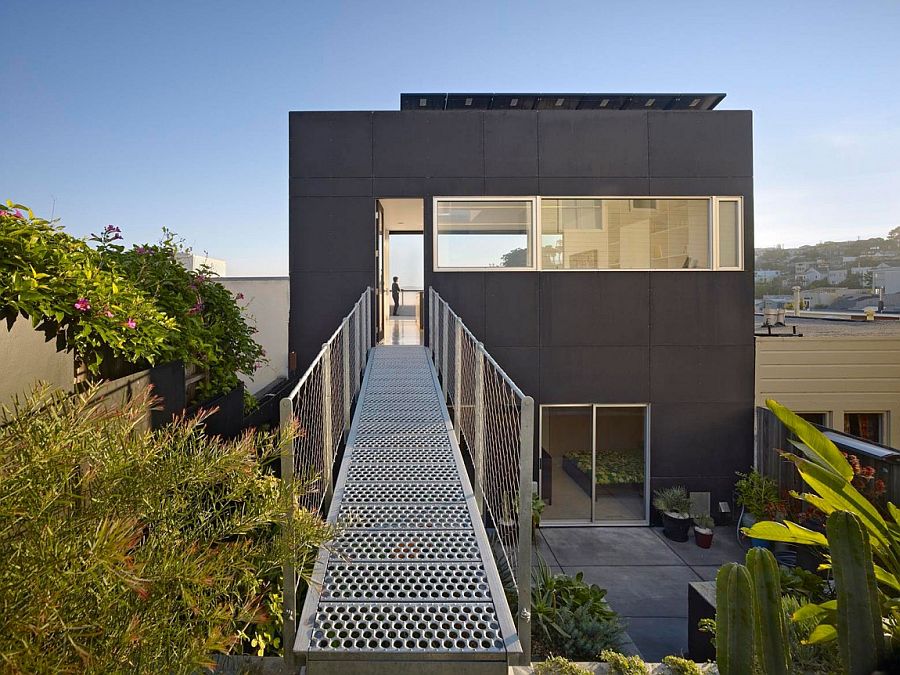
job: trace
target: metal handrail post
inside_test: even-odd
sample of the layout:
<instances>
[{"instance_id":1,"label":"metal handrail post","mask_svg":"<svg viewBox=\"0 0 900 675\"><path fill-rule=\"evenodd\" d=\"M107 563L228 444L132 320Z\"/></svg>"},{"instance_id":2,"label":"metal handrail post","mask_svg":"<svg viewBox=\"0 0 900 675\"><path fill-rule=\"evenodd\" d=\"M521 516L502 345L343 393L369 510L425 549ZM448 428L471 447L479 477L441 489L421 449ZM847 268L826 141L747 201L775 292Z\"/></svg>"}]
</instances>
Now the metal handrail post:
<instances>
[{"instance_id":1,"label":"metal handrail post","mask_svg":"<svg viewBox=\"0 0 900 675\"><path fill-rule=\"evenodd\" d=\"M462 363L461 355L462 347L462 323L458 318L454 324L455 341L454 376L453 408L454 420L454 429L456 436L458 442L461 438L461 410L462 406L461 385Z\"/></svg>"},{"instance_id":2,"label":"metal handrail post","mask_svg":"<svg viewBox=\"0 0 900 675\"><path fill-rule=\"evenodd\" d=\"M475 436L473 458L474 480L474 490L476 502L479 512L483 518L484 510L484 482L483 478L485 441L485 403L484 388L485 364L483 344L479 342L476 346L475 355Z\"/></svg>"},{"instance_id":3,"label":"metal handrail post","mask_svg":"<svg viewBox=\"0 0 900 675\"><path fill-rule=\"evenodd\" d=\"M293 420L293 404L291 398L282 398L279 405L280 421L279 428L280 432L281 478L285 491L292 496L286 503L285 524L282 535L287 541L284 551L292 550L291 540L293 535L292 528L294 501L292 494L294 478L294 454L293 439L290 431ZM291 560L283 560L283 643L286 664L291 668L294 664L293 644L296 633L296 585L295 570Z\"/></svg>"},{"instance_id":4,"label":"metal handrail post","mask_svg":"<svg viewBox=\"0 0 900 675\"><path fill-rule=\"evenodd\" d=\"M361 351L361 339L360 310L359 312L360 301L358 301L354 309L354 318L355 338L354 343L356 371L353 375L354 379L354 393L359 381L359 374L362 369L361 366L361 360L362 356Z\"/></svg>"},{"instance_id":5,"label":"metal handrail post","mask_svg":"<svg viewBox=\"0 0 900 675\"><path fill-rule=\"evenodd\" d=\"M342 323L342 362L343 384L343 423L342 427L345 432L349 431L351 421L350 416L352 392L351 391L350 366L349 320L345 317Z\"/></svg>"},{"instance_id":6,"label":"metal handrail post","mask_svg":"<svg viewBox=\"0 0 900 675\"><path fill-rule=\"evenodd\" d=\"M517 583L519 612L517 618L518 633L523 650L523 666L531 663L531 579L532 533L533 455L534 431L534 401L532 397L527 396L522 399L520 411L519 502L519 526L518 541L519 547L517 565Z\"/></svg>"},{"instance_id":7,"label":"metal handrail post","mask_svg":"<svg viewBox=\"0 0 900 675\"><path fill-rule=\"evenodd\" d=\"M448 352L449 330L449 307L444 301L443 305L442 338L442 363L441 372L442 392L445 400L447 399L448 391Z\"/></svg>"},{"instance_id":8,"label":"metal handrail post","mask_svg":"<svg viewBox=\"0 0 900 675\"><path fill-rule=\"evenodd\" d=\"M429 286L428 291L427 305L428 331L427 342L431 352L431 356L433 363L436 355L434 336L434 311L433 313L434 301L433 297L434 293L433 288Z\"/></svg>"},{"instance_id":9,"label":"metal handrail post","mask_svg":"<svg viewBox=\"0 0 900 675\"><path fill-rule=\"evenodd\" d=\"M322 368L323 408L322 422L323 426L323 446L324 474L322 479L324 484L324 503L330 503L333 489L333 474L334 452L332 414L332 378L331 349L327 342L323 347L324 351Z\"/></svg>"},{"instance_id":10,"label":"metal handrail post","mask_svg":"<svg viewBox=\"0 0 900 675\"><path fill-rule=\"evenodd\" d=\"M366 350L365 352L367 361L368 352L371 347L371 307L370 290L367 286L365 293L365 332L366 336L365 340Z\"/></svg>"}]
</instances>

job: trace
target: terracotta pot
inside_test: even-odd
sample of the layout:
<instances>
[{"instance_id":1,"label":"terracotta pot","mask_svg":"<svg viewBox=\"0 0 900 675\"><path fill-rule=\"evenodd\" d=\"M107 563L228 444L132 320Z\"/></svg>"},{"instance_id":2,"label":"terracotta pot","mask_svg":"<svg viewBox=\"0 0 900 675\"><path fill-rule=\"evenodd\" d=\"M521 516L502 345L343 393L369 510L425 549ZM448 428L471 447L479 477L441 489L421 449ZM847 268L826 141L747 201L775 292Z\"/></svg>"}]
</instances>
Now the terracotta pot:
<instances>
[{"instance_id":1,"label":"terracotta pot","mask_svg":"<svg viewBox=\"0 0 900 675\"><path fill-rule=\"evenodd\" d=\"M682 518L676 517L668 512L662 512L663 532L666 537L674 541L681 542L685 542L689 539L688 534L692 522L690 517L688 516Z\"/></svg>"},{"instance_id":2,"label":"terracotta pot","mask_svg":"<svg viewBox=\"0 0 900 675\"><path fill-rule=\"evenodd\" d=\"M694 527L694 533L695 543L700 547L706 549L710 549L713 539L713 531Z\"/></svg>"}]
</instances>

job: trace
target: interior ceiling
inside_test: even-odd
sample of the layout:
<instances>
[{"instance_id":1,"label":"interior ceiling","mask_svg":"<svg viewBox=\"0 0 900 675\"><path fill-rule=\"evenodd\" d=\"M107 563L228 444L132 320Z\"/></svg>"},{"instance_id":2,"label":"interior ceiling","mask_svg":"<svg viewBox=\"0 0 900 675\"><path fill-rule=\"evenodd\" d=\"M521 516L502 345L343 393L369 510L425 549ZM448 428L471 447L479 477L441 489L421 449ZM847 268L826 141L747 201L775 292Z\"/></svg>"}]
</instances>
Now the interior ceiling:
<instances>
[{"instance_id":1,"label":"interior ceiling","mask_svg":"<svg viewBox=\"0 0 900 675\"><path fill-rule=\"evenodd\" d=\"M384 226L386 232L424 232L424 203L422 199L378 199L384 210Z\"/></svg>"}]
</instances>

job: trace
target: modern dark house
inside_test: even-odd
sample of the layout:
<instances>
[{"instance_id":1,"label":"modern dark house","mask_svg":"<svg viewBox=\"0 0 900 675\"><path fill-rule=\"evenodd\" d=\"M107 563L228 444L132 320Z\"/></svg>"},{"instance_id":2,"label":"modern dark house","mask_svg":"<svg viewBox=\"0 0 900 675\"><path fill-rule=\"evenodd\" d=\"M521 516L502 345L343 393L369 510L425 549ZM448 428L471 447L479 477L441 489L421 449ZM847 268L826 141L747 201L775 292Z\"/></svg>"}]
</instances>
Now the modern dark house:
<instances>
[{"instance_id":1,"label":"modern dark house","mask_svg":"<svg viewBox=\"0 0 900 675\"><path fill-rule=\"evenodd\" d=\"M719 501L731 502L735 474L752 464L754 411L752 114L748 111L715 110L723 94L403 94L399 111L290 112L290 348L302 370L367 285L383 291L391 285L385 263L392 234L418 231L424 239L424 285L437 289L515 382L536 400L540 490L547 503L544 524L637 524L649 522L651 490L676 483L710 495L714 514ZM373 324L383 333L386 311L379 307Z\"/></svg>"}]
</instances>

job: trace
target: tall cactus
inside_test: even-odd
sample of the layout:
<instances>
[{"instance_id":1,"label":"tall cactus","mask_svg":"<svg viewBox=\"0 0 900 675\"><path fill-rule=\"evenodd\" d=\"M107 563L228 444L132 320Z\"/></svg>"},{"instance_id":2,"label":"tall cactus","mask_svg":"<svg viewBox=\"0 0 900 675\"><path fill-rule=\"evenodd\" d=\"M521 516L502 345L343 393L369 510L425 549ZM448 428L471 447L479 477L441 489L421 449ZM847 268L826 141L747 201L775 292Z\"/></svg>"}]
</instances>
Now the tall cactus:
<instances>
[{"instance_id":1,"label":"tall cactus","mask_svg":"<svg viewBox=\"0 0 900 675\"><path fill-rule=\"evenodd\" d=\"M754 632L752 587L750 575L746 567L737 563L728 563L719 569L716 579L716 641L717 663L720 675L750 675L753 671L753 638Z\"/></svg>"},{"instance_id":2,"label":"tall cactus","mask_svg":"<svg viewBox=\"0 0 900 675\"><path fill-rule=\"evenodd\" d=\"M790 660L788 630L781 602L780 574L778 564L774 556L767 548L753 548L746 554L746 563L753 585L753 612L755 653L760 670L767 675L788 675Z\"/></svg>"},{"instance_id":3,"label":"tall cactus","mask_svg":"<svg viewBox=\"0 0 900 675\"><path fill-rule=\"evenodd\" d=\"M869 675L884 657L885 644L880 605L869 539L858 516L846 511L835 511L828 516L826 527L831 556L837 596L837 630L839 649L846 672L850 675Z\"/></svg>"}]
</instances>

